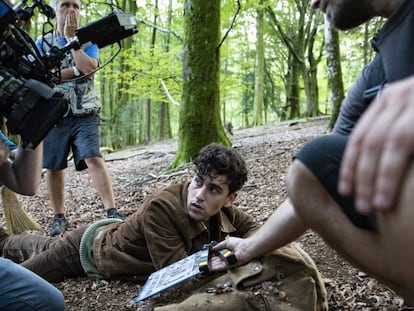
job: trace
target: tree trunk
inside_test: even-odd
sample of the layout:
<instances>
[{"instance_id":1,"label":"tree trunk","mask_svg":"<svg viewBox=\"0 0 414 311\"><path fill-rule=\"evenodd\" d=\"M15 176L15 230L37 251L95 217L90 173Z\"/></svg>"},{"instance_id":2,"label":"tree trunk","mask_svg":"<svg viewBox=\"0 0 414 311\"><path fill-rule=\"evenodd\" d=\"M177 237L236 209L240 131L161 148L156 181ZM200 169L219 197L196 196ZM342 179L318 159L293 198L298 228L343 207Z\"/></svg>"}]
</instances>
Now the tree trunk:
<instances>
[{"instance_id":1,"label":"tree trunk","mask_svg":"<svg viewBox=\"0 0 414 311\"><path fill-rule=\"evenodd\" d=\"M264 32L264 15L263 0L261 0L259 6L257 10L256 27L256 64L255 77L254 100L254 109L253 126L263 125L263 118L264 96Z\"/></svg>"},{"instance_id":2,"label":"tree trunk","mask_svg":"<svg viewBox=\"0 0 414 311\"><path fill-rule=\"evenodd\" d=\"M303 67L303 73L302 73L305 89L307 106L306 117L315 117L319 115L319 94L317 72L318 65L322 57L323 44L319 50L315 51L315 43L317 32L318 34L319 23L318 18L320 16L313 13L309 16L309 21L306 26L309 30L306 31L307 35L306 41L306 45L308 65Z\"/></svg>"},{"instance_id":3,"label":"tree trunk","mask_svg":"<svg viewBox=\"0 0 414 311\"><path fill-rule=\"evenodd\" d=\"M109 139L105 139L107 146L115 149L123 146L123 144L135 144L135 141L130 141L123 139L126 137L135 137L136 128L132 126L127 127L121 126L122 122L119 117L118 111L129 103L131 99L130 93L122 91L129 88L129 81L126 79L118 79L117 75L121 72L130 72L131 68L127 61L126 53L121 53L117 56L117 60L110 65L112 69L107 77L101 77L105 86L101 88L100 98L104 101L103 110L105 120L108 120L108 124L105 124L105 132L109 135ZM137 6L135 1L130 1L124 0L120 2L120 8L125 11L135 14L137 10ZM133 37L129 37L122 40L122 50L125 51L132 49ZM114 45L112 48L114 52L119 48ZM129 133L124 133L126 128Z\"/></svg>"},{"instance_id":4,"label":"tree trunk","mask_svg":"<svg viewBox=\"0 0 414 311\"><path fill-rule=\"evenodd\" d=\"M312 115L318 112L318 105L317 101L318 94L316 74L316 69L319 60L313 56L313 49L308 47L313 44L316 33L317 26L315 23L314 15L308 0L297 0L289 2L292 8L296 13L293 15L286 14L281 17L277 15L272 7L268 6L266 9L267 14L276 33L281 38L289 53L287 62L288 66L285 77L287 103L281 110L281 119L292 118L296 118L301 116L300 105L300 94L301 96L300 83L302 78L305 89L307 101L307 114ZM291 16L290 20L284 20L285 16ZM281 9L279 15L284 13Z\"/></svg>"},{"instance_id":5,"label":"tree trunk","mask_svg":"<svg viewBox=\"0 0 414 311\"><path fill-rule=\"evenodd\" d=\"M333 29L328 20L325 17L325 45L327 62L329 97L330 105L332 111L330 121L328 125L328 129L331 130L335 123L338 116L341 104L344 98L344 90L342 76L342 72L340 58L339 36L337 31Z\"/></svg>"},{"instance_id":6,"label":"tree trunk","mask_svg":"<svg viewBox=\"0 0 414 311\"><path fill-rule=\"evenodd\" d=\"M158 139L163 140L171 138L172 136L170 121L170 116L169 103L166 101L162 101L160 105L158 123ZM172 0L169 0L167 24L167 28L171 28L172 14ZM171 38L171 34L169 32L166 36L166 41L163 48L165 53L169 53L170 47Z\"/></svg>"},{"instance_id":7,"label":"tree trunk","mask_svg":"<svg viewBox=\"0 0 414 311\"><path fill-rule=\"evenodd\" d=\"M151 140L151 108L152 110L151 103L152 103L151 98L147 98L146 101L146 128L145 143L148 144ZM152 57L154 54L154 49L155 47L157 30L156 27L153 27L152 32L150 44L150 56ZM158 10L158 0L154 0L154 10L153 25L157 26ZM152 69L152 68L148 69L151 73Z\"/></svg>"},{"instance_id":8,"label":"tree trunk","mask_svg":"<svg viewBox=\"0 0 414 311\"><path fill-rule=\"evenodd\" d=\"M290 70L288 76L288 84L287 101L286 105L288 108L288 119L294 119L300 117L300 87L299 83L300 79L301 65L294 56L290 61Z\"/></svg>"},{"instance_id":9,"label":"tree trunk","mask_svg":"<svg viewBox=\"0 0 414 311\"><path fill-rule=\"evenodd\" d=\"M174 168L190 161L196 156L202 147L212 142L221 142L230 146L230 141L224 132L220 116L219 83L219 69L220 61L218 44L220 39L220 0L185 0L184 17L185 31L183 61L183 81L182 108L180 112L179 137L178 149L171 167Z\"/></svg>"}]
</instances>

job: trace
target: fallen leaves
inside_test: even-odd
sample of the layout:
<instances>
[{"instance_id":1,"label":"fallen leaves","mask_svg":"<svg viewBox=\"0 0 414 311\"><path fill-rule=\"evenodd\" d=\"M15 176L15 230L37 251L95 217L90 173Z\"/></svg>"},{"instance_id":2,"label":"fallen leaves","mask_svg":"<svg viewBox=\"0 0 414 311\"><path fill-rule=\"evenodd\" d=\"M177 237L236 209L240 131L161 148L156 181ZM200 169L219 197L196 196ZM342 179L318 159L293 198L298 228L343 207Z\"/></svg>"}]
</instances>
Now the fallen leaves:
<instances>
[{"instance_id":1,"label":"fallen leaves","mask_svg":"<svg viewBox=\"0 0 414 311\"><path fill-rule=\"evenodd\" d=\"M246 158L250 171L247 183L237 198L238 206L252 215L260 222L264 222L286 197L286 188L285 179L287 170L294 154L307 141L324 133L327 120L320 119L312 122L298 123L290 127L288 123L234 131L233 143ZM118 210L126 216L132 214L135 210L151 192L160 187L189 178L191 174L191 165L171 172L165 171L172 160L177 146L175 142L162 142L109 154L105 157L112 177ZM414 310L405 305L403 300L377 282L349 265L312 232L307 232L298 241L315 261L323 276L328 290L330 310L391 311ZM145 304L136 305L134 299L139 289L137 284L115 281L105 281L85 278L67 280L56 285L64 293L68 311L95 310L142 310ZM67 216L71 224L71 230L80 225L90 223L105 216L101 202L89 178L87 171L76 172L71 162L66 172L65 200ZM20 197L23 204L34 219L47 230L54 212L48 206L48 198L45 177L42 181L40 193L34 197ZM276 284L265 282L261 288L252 288L252 294L262 291L273 292L278 299L284 299L284 293L279 291ZM182 293L172 290L169 297L173 299Z\"/></svg>"}]
</instances>

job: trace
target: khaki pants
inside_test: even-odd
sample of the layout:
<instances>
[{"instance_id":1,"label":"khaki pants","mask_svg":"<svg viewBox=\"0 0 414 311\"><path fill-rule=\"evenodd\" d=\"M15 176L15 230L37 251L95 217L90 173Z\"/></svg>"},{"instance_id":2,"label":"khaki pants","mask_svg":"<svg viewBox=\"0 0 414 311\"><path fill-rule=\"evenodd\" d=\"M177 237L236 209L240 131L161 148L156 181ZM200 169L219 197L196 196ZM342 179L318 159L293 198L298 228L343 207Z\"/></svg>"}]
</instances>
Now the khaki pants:
<instances>
[{"instance_id":1,"label":"khaki pants","mask_svg":"<svg viewBox=\"0 0 414 311\"><path fill-rule=\"evenodd\" d=\"M55 283L63 281L66 278L82 276L86 276L80 263L79 248L80 240L87 226L83 226L67 233L64 237L58 239L45 236L30 234L26 234L12 235L7 238L3 246L3 257L11 260L17 263L22 263L22 266L32 271L48 281Z\"/></svg>"}]
</instances>

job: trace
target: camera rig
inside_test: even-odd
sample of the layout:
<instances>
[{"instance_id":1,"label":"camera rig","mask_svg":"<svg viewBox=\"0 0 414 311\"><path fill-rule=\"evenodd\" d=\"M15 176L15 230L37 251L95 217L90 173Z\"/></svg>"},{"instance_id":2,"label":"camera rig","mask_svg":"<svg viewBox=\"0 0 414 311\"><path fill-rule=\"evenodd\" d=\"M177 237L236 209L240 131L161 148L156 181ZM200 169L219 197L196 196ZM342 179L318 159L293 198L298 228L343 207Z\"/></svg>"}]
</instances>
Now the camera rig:
<instances>
[{"instance_id":1,"label":"camera rig","mask_svg":"<svg viewBox=\"0 0 414 311\"><path fill-rule=\"evenodd\" d=\"M75 39L62 48L52 47L49 52L43 55L39 52L33 40L23 28L28 24L36 8L48 18L45 24L52 25L51 21L55 16L54 10L42 0L32 0L32 6L27 5L28 0L24 0L20 3L12 7L7 0L0 0L0 115L7 119L7 126L10 133L20 135L23 148L32 149L38 145L51 129L68 110L69 104L62 94L53 90L53 86L60 83L60 65L67 52L88 42L94 43L100 48L117 42L138 32L136 19L132 14L124 12L114 12L77 30Z\"/></svg>"}]
</instances>

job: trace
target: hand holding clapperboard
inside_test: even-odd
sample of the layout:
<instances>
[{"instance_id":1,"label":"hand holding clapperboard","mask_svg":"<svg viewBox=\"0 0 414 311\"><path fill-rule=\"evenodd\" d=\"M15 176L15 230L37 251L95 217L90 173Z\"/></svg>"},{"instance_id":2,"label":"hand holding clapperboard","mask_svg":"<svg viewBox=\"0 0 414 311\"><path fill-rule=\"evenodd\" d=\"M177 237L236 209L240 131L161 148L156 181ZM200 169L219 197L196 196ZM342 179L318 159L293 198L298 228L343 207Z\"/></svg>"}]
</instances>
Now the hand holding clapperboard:
<instances>
[{"instance_id":1,"label":"hand holding clapperboard","mask_svg":"<svg viewBox=\"0 0 414 311\"><path fill-rule=\"evenodd\" d=\"M236 256L232 252L227 249L222 249L215 252L213 251L212 247L218 243L212 242L207 244L199 251L170 265L167 266L155 272L150 275L140 291L135 301L139 302L155 295L185 281L202 274L206 275L210 273L210 262L213 253L216 253L224 259L230 266L237 262Z\"/></svg>"}]
</instances>

